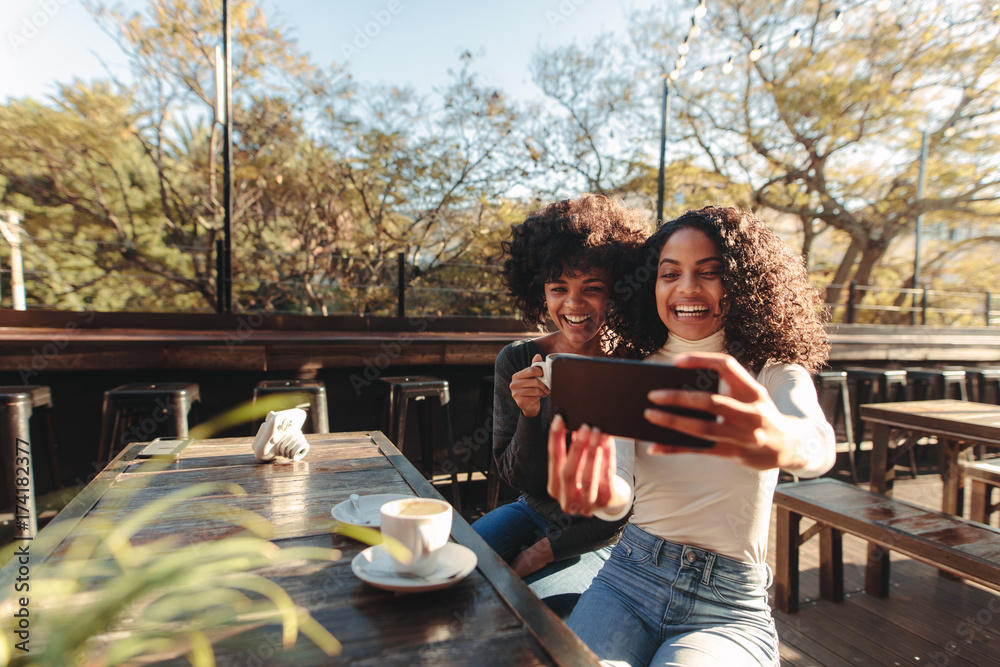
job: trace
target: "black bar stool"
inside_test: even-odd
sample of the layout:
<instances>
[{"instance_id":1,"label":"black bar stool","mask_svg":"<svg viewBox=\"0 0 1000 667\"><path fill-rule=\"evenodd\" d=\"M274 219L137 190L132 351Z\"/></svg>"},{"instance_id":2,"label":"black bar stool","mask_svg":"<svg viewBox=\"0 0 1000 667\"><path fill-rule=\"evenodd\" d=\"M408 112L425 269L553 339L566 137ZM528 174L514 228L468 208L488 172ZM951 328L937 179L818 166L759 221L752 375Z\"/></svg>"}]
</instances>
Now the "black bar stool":
<instances>
[{"instance_id":1,"label":"black bar stool","mask_svg":"<svg viewBox=\"0 0 1000 667\"><path fill-rule=\"evenodd\" d=\"M132 383L119 386L104 393L101 434L97 461L104 466L128 443L148 441L158 437L186 437L188 433L188 420L195 406L200 400L198 383L165 382L161 383Z\"/></svg>"},{"instance_id":2,"label":"black bar stool","mask_svg":"<svg viewBox=\"0 0 1000 667\"><path fill-rule=\"evenodd\" d=\"M865 439L867 424L860 418L860 405L873 403L900 402L908 400L907 387L907 374L905 370L861 367L850 367L845 370L849 379L853 381L855 390L853 406L855 443L857 451L861 452L861 444ZM918 473L915 454L911 447L910 454L911 474L916 477Z\"/></svg>"},{"instance_id":3,"label":"black bar stool","mask_svg":"<svg viewBox=\"0 0 1000 667\"><path fill-rule=\"evenodd\" d=\"M946 370L961 370L965 372L966 378L967 393L970 400L982 403L1000 404L1000 368L994 367L981 367L945 366Z\"/></svg>"},{"instance_id":4,"label":"black bar stool","mask_svg":"<svg viewBox=\"0 0 1000 667\"><path fill-rule=\"evenodd\" d=\"M267 395L296 393L303 394L303 403L297 406L305 410L307 416L302 428L302 433L329 433L329 426L328 407L325 384L321 381L311 380L264 380L257 383L253 393L253 404L259 399ZM263 419L257 421L254 433L256 433Z\"/></svg>"},{"instance_id":5,"label":"black bar stool","mask_svg":"<svg viewBox=\"0 0 1000 667\"><path fill-rule=\"evenodd\" d=\"M377 392L377 412L380 416L380 428L399 450L403 453L408 413L411 403L415 403L420 435L420 465L425 478L433 478L433 455L436 436L435 415L441 424L450 459L442 466L451 477L453 493L453 504L460 508L460 496L450 414L450 393L448 381L430 376L390 376L379 378L375 385ZM429 399L438 399L431 403ZM439 407L436 411L431 406Z\"/></svg>"},{"instance_id":6,"label":"black bar stool","mask_svg":"<svg viewBox=\"0 0 1000 667\"><path fill-rule=\"evenodd\" d=\"M860 451L861 443L865 440L866 424L860 419L860 405L872 403L898 402L907 401L907 376L904 370L870 368L866 367L851 367L846 369L847 377L853 382L855 390L853 408L855 441Z\"/></svg>"},{"instance_id":7,"label":"black bar stool","mask_svg":"<svg viewBox=\"0 0 1000 667\"><path fill-rule=\"evenodd\" d=\"M979 367L973 372L976 379L976 401L983 403L988 403L1000 405L1000 367Z\"/></svg>"},{"instance_id":8,"label":"black bar stool","mask_svg":"<svg viewBox=\"0 0 1000 667\"><path fill-rule=\"evenodd\" d=\"M0 442L11 505L11 517L14 527L14 539L33 538L37 532L37 515L35 503L34 460L32 449L30 421L34 414L38 413L45 417L50 468L54 484L58 489L62 487L51 417L52 400L50 387L41 385L0 386L0 424L2 428Z\"/></svg>"},{"instance_id":9,"label":"black bar stool","mask_svg":"<svg viewBox=\"0 0 1000 667\"><path fill-rule=\"evenodd\" d=\"M847 378L847 373L843 371L823 371L814 375L819 401L828 421L834 429L836 434L839 421L842 425L844 440L838 440L847 443L849 460L853 482L858 483L858 478L855 457L855 441Z\"/></svg>"},{"instance_id":10,"label":"black bar stool","mask_svg":"<svg viewBox=\"0 0 1000 667\"><path fill-rule=\"evenodd\" d=\"M910 400L930 400L952 398L965 401L969 400L966 385L966 374L964 370L953 368L949 369L915 368L906 367L907 381L910 392Z\"/></svg>"},{"instance_id":11,"label":"black bar stool","mask_svg":"<svg viewBox=\"0 0 1000 667\"><path fill-rule=\"evenodd\" d=\"M959 400L968 401L968 392L966 384L966 371L955 368L936 368L906 367L907 381L910 394L910 400L934 400L950 398ZM927 452L922 446L920 452ZM968 455L973 455L969 450Z\"/></svg>"}]
</instances>

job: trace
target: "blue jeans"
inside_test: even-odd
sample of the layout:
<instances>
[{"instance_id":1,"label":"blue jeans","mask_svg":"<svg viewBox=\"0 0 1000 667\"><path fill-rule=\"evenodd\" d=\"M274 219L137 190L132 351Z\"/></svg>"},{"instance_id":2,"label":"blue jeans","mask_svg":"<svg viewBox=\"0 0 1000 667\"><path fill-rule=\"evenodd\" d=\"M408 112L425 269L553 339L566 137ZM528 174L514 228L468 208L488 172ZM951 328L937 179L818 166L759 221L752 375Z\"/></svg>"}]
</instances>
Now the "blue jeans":
<instances>
[{"instance_id":1,"label":"blue jeans","mask_svg":"<svg viewBox=\"0 0 1000 667\"><path fill-rule=\"evenodd\" d=\"M704 667L762 665L779 666L778 639L767 598L771 575L769 566L742 563L702 549L665 541L629 523L605 566L576 605L567 623L598 657L613 665L656 666L680 665Z\"/></svg>"},{"instance_id":2,"label":"blue jeans","mask_svg":"<svg viewBox=\"0 0 1000 667\"><path fill-rule=\"evenodd\" d=\"M602 549L551 563L524 579L534 593L546 603L557 615L566 618L578 600L610 556L611 546ZM496 508L473 523L472 527L505 562L512 564L517 555L540 540L558 527L530 508L522 497L515 502Z\"/></svg>"}]
</instances>

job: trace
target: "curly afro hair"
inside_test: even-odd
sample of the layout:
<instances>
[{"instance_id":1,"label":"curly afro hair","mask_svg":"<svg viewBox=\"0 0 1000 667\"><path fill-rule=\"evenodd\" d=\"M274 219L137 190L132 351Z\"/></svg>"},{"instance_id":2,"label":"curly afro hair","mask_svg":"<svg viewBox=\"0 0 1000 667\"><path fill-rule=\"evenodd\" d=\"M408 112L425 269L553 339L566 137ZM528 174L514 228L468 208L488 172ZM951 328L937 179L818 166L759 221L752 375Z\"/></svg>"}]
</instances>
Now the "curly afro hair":
<instances>
[{"instance_id":1,"label":"curly afro hair","mask_svg":"<svg viewBox=\"0 0 1000 667\"><path fill-rule=\"evenodd\" d=\"M655 308L655 287L659 257L666 240L675 232L684 228L700 229L713 241L722 258L723 313L721 317L727 352L755 374L768 362L795 363L814 373L825 365L829 351L829 341L824 325L826 313L819 292L810 285L802 257L794 252L758 218L749 211L732 207L709 206L683 215L660 226L646 241L637 264L636 277L648 278L639 282L637 296L628 300L631 314L620 334L625 338L628 356L643 358L665 345L668 333Z\"/></svg>"},{"instance_id":2,"label":"curly afro hair","mask_svg":"<svg viewBox=\"0 0 1000 667\"><path fill-rule=\"evenodd\" d=\"M559 278L564 269L575 274L602 267L609 270L614 285L631 269L637 253L651 230L650 223L641 211L627 207L621 200L607 196L587 193L575 199L557 202L531 214L523 223L513 226L510 238L501 243L502 257L500 277L514 305L528 324L541 328L547 315L544 290L545 283ZM620 325L618 310L612 303L606 329L616 331Z\"/></svg>"}]
</instances>

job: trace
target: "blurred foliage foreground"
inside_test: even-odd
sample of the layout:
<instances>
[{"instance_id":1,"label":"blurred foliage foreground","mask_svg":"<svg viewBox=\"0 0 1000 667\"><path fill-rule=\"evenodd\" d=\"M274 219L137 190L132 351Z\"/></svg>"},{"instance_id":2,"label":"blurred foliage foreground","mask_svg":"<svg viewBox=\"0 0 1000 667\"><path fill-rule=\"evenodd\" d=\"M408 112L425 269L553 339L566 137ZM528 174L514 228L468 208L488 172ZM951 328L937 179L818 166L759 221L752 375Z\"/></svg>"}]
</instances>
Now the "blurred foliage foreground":
<instances>
[{"instance_id":1,"label":"blurred foliage foreground","mask_svg":"<svg viewBox=\"0 0 1000 667\"><path fill-rule=\"evenodd\" d=\"M339 653L342 644L263 572L293 574L305 567L323 567L340 558L340 550L315 547L279 547L270 541L277 533L275 525L258 514L226 503L226 499L247 495L238 484L206 482L175 490L132 510L113 516L85 516L79 523L70 520L47 527L32 542L20 541L6 548L1 559L10 575L9 598L0 603L0 664L33 665L52 667L139 664L185 657L195 667L215 665L213 644L222 641L259 653L264 642L257 628L280 625L280 641L263 646L268 655L292 648L302 634L327 656ZM188 545L176 534L151 541L135 536L164 517L175 515L182 512L230 527L227 537ZM220 430L295 405L301 396L290 394L244 404L192 430L192 439L202 439ZM136 493L157 476L153 474L172 462L152 460L143 463L143 473L115 484L118 505L129 504L119 498ZM25 544L35 559L58 548L58 556L39 563L29 557L25 586L15 586L19 548ZM372 545L383 541L376 530L344 526L332 520L328 529ZM399 543L385 545L395 557L405 561L409 554Z\"/></svg>"},{"instance_id":2,"label":"blurred foliage foreground","mask_svg":"<svg viewBox=\"0 0 1000 667\"><path fill-rule=\"evenodd\" d=\"M304 561L331 561L339 559L340 551L315 547L280 548L268 540L275 534L275 527L260 516L202 496L226 494L244 495L238 485L205 483L172 492L130 513L126 519L115 524L104 518L87 518L75 526L73 538L60 558L31 566L29 606L21 607L16 596L3 602L0 660L17 665L116 665L141 663L185 655L193 665L214 665L212 642L265 625L279 623L282 628L282 648L291 648L301 632L328 655L338 653L341 645L277 584L255 572L263 568L299 566ZM133 534L164 516L168 516L182 503L195 503L202 516L243 528L238 534L210 542L179 546L177 535L142 544L132 543ZM13 614L22 607L30 611L30 653L18 650L18 618ZM43 532L29 547L36 553L56 546L64 535Z\"/></svg>"}]
</instances>

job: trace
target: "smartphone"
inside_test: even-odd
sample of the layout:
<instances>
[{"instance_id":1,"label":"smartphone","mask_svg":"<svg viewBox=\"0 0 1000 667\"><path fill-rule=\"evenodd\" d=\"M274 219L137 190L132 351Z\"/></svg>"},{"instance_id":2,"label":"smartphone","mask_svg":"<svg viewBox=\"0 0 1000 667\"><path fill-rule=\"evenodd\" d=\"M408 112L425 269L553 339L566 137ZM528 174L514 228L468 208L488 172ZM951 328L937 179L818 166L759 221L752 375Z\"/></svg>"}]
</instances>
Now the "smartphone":
<instances>
[{"instance_id":1,"label":"smartphone","mask_svg":"<svg viewBox=\"0 0 1000 667\"><path fill-rule=\"evenodd\" d=\"M654 389L687 389L717 393L719 380L717 372L706 369L683 369L672 365L625 360L553 355L552 363L550 404L553 414L561 414L569 430L575 430L585 423L611 435L664 444L698 448L712 447L713 442L650 423L642 415L647 406L667 410L650 402L646 396ZM668 408L673 413L710 420L716 419L713 414L692 409Z\"/></svg>"}]
</instances>

